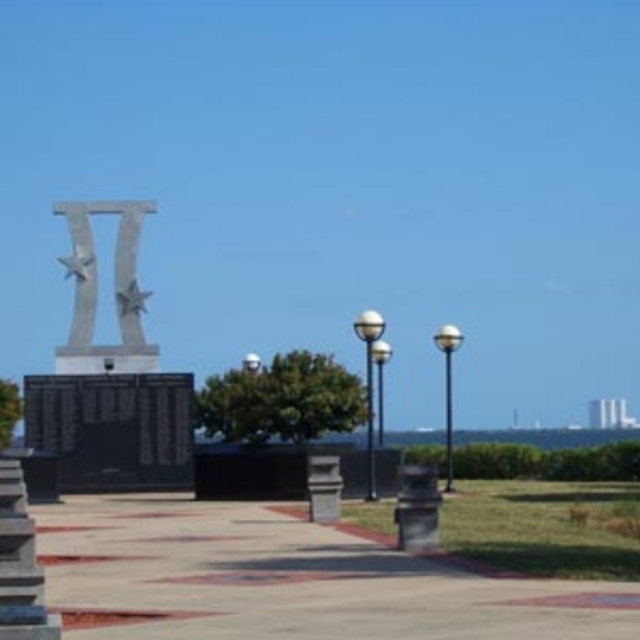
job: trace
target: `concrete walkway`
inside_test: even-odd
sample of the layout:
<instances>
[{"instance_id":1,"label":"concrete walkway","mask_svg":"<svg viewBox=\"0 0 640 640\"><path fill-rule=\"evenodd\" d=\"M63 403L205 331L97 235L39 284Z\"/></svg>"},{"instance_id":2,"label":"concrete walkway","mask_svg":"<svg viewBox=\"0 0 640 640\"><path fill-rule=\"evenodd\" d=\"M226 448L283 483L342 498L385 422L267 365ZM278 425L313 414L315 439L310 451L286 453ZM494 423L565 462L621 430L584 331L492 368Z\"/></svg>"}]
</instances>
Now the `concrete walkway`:
<instances>
[{"instance_id":1,"label":"concrete walkway","mask_svg":"<svg viewBox=\"0 0 640 640\"><path fill-rule=\"evenodd\" d=\"M147 615L145 622L65 631L62 636L78 640L114 639L123 640L208 640L212 638L251 640L293 638L315 639L478 640L570 640L637 639L640 623L640 584L489 578L420 557L413 557L335 527L310 523L272 508L278 505L262 503L196 502L187 494L132 494L92 496L66 496L61 504L31 505L28 510L38 526L37 547L40 563L45 565L47 607L68 613L95 610Z\"/></svg>"}]
</instances>

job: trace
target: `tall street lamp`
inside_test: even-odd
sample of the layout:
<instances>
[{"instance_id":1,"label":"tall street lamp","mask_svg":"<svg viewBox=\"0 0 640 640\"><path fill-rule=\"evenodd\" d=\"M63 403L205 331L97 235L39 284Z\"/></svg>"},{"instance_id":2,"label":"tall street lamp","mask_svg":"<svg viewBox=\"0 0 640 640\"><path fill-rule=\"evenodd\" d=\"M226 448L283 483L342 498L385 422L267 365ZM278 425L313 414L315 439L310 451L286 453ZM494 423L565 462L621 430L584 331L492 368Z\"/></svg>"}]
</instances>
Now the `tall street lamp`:
<instances>
[{"instance_id":1,"label":"tall street lamp","mask_svg":"<svg viewBox=\"0 0 640 640\"><path fill-rule=\"evenodd\" d=\"M248 353L243 360L242 365L244 371L252 375L256 375L259 371L261 367L261 359L257 354L253 353Z\"/></svg>"},{"instance_id":2,"label":"tall street lamp","mask_svg":"<svg viewBox=\"0 0 640 640\"><path fill-rule=\"evenodd\" d=\"M452 393L451 354L460 347L464 338L460 330L454 325L447 324L442 326L434 337L434 340L438 348L445 353L446 365L446 417L447 439L447 481L445 492L450 493L456 492L453 483L453 446Z\"/></svg>"},{"instance_id":3,"label":"tall street lamp","mask_svg":"<svg viewBox=\"0 0 640 640\"><path fill-rule=\"evenodd\" d=\"M385 329L385 322L383 318L377 311L368 310L361 313L357 318L354 324L354 329L358 337L366 343L367 381L368 435L368 492L366 500L371 501L377 500L375 469L374 435L373 416L372 361L372 344L381 337Z\"/></svg>"},{"instance_id":4,"label":"tall street lamp","mask_svg":"<svg viewBox=\"0 0 640 640\"><path fill-rule=\"evenodd\" d=\"M384 441L384 403L383 374L383 367L392 357L393 352L389 343L378 339L372 346L372 357L378 368L378 423L379 445L383 447Z\"/></svg>"},{"instance_id":5,"label":"tall street lamp","mask_svg":"<svg viewBox=\"0 0 640 640\"><path fill-rule=\"evenodd\" d=\"M259 380L258 375L262 367L262 363L260 357L255 353L251 352L246 354L242 362L242 369L247 378L247 385L245 398L252 416L252 420L256 420L256 407L259 407L259 400L256 387ZM258 420L256 423L257 430L254 435L260 437L264 432Z\"/></svg>"}]
</instances>

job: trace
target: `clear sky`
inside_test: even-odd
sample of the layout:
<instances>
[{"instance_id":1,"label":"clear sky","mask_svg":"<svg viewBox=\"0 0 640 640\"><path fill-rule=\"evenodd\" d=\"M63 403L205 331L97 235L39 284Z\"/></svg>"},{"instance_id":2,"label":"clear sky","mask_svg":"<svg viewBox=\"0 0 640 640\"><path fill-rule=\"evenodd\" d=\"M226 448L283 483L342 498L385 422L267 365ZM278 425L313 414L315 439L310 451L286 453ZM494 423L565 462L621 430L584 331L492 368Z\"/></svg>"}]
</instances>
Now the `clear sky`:
<instances>
[{"instance_id":1,"label":"clear sky","mask_svg":"<svg viewBox=\"0 0 640 640\"><path fill-rule=\"evenodd\" d=\"M433 345L432 335L442 323L458 324L467 338L454 360L456 425L463 429L509 427L517 409L521 426L586 424L587 402L594 397L627 397L631 413L640 414L640 273L638 243L640 239L640 2L616 0L500 0L286 0L113 0L109 2L0 0L0 103L1 269L5 283L0 326L0 376L21 380L23 375L54 372L54 347L67 343L75 286L55 258L70 255L70 239L65 219L52 215L52 203L60 200L153 199L160 212L147 218L141 240L138 272L141 289L154 291L143 319L147 341L160 345L163 371L194 371L199 386L207 375L236 367L249 350L268 362L274 354L297 348L333 353L337 361L362 374L365 369L364 347L351 327L358 312L372 307L384 315L395 358L386 368L386 423L391 430L444 426L444 357ZM103 282L96 345L119 341L109 285ZM102 275L112 259L116 217L94 217Z\"/></svg>"}]
</instances>

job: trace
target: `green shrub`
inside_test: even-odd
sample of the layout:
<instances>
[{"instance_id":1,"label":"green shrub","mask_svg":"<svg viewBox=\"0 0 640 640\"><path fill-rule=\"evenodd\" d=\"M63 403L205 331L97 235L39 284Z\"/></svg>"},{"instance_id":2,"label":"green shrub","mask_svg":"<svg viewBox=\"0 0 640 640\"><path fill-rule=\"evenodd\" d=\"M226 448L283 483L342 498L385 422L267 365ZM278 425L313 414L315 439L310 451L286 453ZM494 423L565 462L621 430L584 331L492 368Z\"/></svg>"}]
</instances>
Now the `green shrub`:
<instances>
[{"instance_id":1,"label":"green shrub","mask_svg":"<svg viewBox=\"0 0 640 640\"><path fill-rule=\"evenodd\" d=\"M23 409L19 388L17 384L10 380L0 379L0 449L10 445L16 423L22 417Z\"/></svg>"},{"instance_id":2,"label":"green shrub","mask_svg":"<svg viewBox=\"0 0 640 640\"><path fill-rule=\"evenodd\" d=\"M540 474L543 479L550 480L575 481L585 481L604 480L601 462L600 447L587 447L576 449L566 449L547 452L543 454Z\"/></svg>"},{"instance_id":3,"label":"green shrub","mask_svg":"<svg viewBox=\"0 0 640 640\"><path fill-rule=\"evenodd\" d=\"M603 475L602 479L618 481L632 481L640 479L640 440L631 440L603 445L601 448L601 471Z\"/></svg>"},{"instance_id":4,"label":"green shrub","mask_svg":"<svg viewBox=\"0 0 640 640\"><path fill-rule=\"evenodd\" d=\"M512 479L526 477L535 477L538 473L540 460L542 455L540 449L532 445L491 443L471 443L454 450L454 469L456 477L472 479Z\"/></svg>"},{"instance_id":5,"label":"green shrub","mask_svg":"<svg viewBox=\"0 0 640 640\"><path fill-rule=\"evenodd\" d=\"M608 444L596 447L558 450L543 453L540 468L540 478L547 480L584 481L631 481L639 479L640 473L640 441L631 440Z\"/></svg>"},{"instance_id":6,"label":"green shrub","mask_svg":"<svg viewBox=\"0 0 640 640\"><path fill-rule=\"evenodd\" d=\"M464 479L511 479L525 477L535 477L539 471L539 466L542 454L539 448L531 445L487 443L472 443L454 448L453 455L454 477ZM404 449L404 464L435 464L439 466L441 476L446 475L446 447L439 445L414 445Z\"/></svg>"},{"instance_id":7,"label":"green shrub","mask_svg":"<svg viewBox=\"0 0 640 640\"><path fill-rule=\"evenodd\" d=\"M402 449L402 458L403 464L420 465L437 465L441 471L445 468L446 462L446 448L441 445L413 445Z\"/></svg>"},{"instance_id":8,"label":"green shrub","mask_svg":"<svg viewBox=\"0 0 640 640\"><path fill-rule=\"evenodd\" d=\"M593 447L545 451L533 445L502 443L473 443L453 448L454 477L462 479L505 479L532 478L561 481L620 481L624 482L640 480L640 440L630 440ZM439 468L441 477L445 476L447 467L446 448L442 445L413 445L403 449L404 464L436 464Z\"/></svg>"}]
</instances>

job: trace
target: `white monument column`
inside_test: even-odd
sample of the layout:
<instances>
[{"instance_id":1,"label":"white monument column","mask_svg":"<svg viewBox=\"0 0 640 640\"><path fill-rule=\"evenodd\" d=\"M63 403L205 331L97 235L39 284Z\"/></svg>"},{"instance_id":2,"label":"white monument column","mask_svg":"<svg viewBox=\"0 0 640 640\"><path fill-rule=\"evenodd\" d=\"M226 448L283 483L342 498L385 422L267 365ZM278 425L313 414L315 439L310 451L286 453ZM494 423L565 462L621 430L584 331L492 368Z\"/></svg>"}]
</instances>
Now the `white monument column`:
<instances>
[{"instance_id":1,"label":"white monument column","mask_svg":"<svg viewBox=\"0 0 640 640\"><path fill-rule=\"evenodd\" d=\"M74 277L76 286L74 314L68 344L56 349L56 374L80 374L129 373L157 373L159 369L159 346L146 344L140 314L147 311L145 302L152 295L152 291L141 291L137 278L137 253L140 235L145 214L156 213L156 204L150 201L57 202L53 208L55 215L64 215L68 223L72 241L72 255L57 259L67 268L65 278ZM93 345L93 338L98 302L98 278L97 259L90 221L91 214L114 214L121 215L116 251L114 300L123 344L108 346Z\"/></svg>"}]
</instances>

